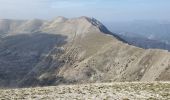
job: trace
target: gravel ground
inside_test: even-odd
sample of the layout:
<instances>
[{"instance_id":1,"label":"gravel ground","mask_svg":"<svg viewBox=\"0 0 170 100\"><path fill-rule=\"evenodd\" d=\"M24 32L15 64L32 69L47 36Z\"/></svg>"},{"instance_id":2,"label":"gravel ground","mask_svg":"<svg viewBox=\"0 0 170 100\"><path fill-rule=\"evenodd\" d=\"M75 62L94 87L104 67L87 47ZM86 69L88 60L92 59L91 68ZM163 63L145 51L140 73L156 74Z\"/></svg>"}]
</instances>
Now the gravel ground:
<instances>
[{"instance_id":1,"label":"gravel ground","mask_svg":"<svg viewBox=\"0 0 170 100\"><path fill-rule=\"evenodd\" d=\"M0 100L24 100L22 99L29 100L170 100L170 82L160 82L146 83L134 82L130 83L128 82L123 83L99 83L91 84L71 85L65 85L55 86L43 87L29 88L9 89L0 89Z\"/></svg>"}]
</instances>

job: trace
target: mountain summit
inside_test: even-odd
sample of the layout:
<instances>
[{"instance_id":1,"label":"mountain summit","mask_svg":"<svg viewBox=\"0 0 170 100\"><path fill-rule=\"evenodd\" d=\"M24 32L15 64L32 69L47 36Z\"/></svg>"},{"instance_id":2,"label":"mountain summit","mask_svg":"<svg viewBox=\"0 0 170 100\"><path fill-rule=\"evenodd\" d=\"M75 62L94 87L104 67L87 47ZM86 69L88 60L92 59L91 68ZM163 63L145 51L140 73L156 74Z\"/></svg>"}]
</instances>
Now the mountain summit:
<instances>
[{"instance_id":1,"label":"mountain summit","mask_svg":"<svg viewBox=\"0 0 170 100\"><path fill-rule=\"evenodd\" d=\"M83 17L69 19L62 17L58 17L55 19L50 21L38 20L0 20L0 30L1 34L0 43L0 86L5 87L22 87L39 86L52 85L65 84L82 83L101 82L144 81L165 81L169 80L170 74L170 52L162 50L147 49L147 50L133 46L127 44L120 40L116 35L112 35L110 31L100 22L93 18Z\"/></svg>"}]
</instances>

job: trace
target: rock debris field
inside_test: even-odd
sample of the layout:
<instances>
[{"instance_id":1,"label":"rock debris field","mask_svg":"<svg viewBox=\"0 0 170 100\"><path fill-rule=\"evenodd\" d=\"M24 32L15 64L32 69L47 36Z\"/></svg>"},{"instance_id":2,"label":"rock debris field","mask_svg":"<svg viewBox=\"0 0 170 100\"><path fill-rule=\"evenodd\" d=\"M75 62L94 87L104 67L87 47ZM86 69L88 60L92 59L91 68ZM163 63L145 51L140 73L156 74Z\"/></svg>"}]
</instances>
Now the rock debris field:
<instances>
[{"instance_id":1,"label":"rock debris field","mask_svg":"<svg viewBox=\"0 0 170 100\"><path fill-rule=\"evenodd\" d=\"M149 83L135 82L123 82L121 83L99 83L89 84L69 85L61 85L57 86L41 87L29 88L9 89L0 89L0 100L170 100L170 83L168 82L157 82Z\"/></svg>"}]
</instances>

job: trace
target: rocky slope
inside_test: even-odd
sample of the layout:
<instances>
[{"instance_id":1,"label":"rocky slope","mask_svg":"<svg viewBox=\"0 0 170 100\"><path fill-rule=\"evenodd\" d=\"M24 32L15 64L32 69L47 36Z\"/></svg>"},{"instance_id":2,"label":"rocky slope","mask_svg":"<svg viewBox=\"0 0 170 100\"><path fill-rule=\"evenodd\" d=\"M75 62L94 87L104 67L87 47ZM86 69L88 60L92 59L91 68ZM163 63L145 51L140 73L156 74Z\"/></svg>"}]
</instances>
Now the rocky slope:
<instances>
[{"instance_id":1,"label":"rocky slope","mask_svg":"<svg viewBox=\"0 0 170 100\"><path fill-rule=\"evenodd\" d=\"M146 50L136 47L129 45L119 37L115 35L111 35L111 32L101 23L94 18L82 17L77 18L69 19L62 17L58 17L51 21L36 20L26 21L22 21L4 20L0 21L0 30L1 34L0 45L0 86L13 87L33 86L42 85L40 86L49 85L67 84L80 83L99 82L132 81L166 81L170 80L170 55L169 51L148 49Z\"/></svg>"},{"instance_id":2,"label":"rocky slope","mask_svg":"<svg viewBox=\"0 0 170 100\"><path fill-rule=\"evenodd\" d=\"M122 82L118 83L101 83L89 84L69 85L63 85L55 86L30 88L12 89L0 89L0 99L4 100L8 99L7 100L33 100L57 100L55 99L64 100L95 100L93 99L102 100L169 100L170 98L170 87L170 83L166 82L156 82L152 83L134 82L129 82L131 83L126 82L120 83Z\"/></svg>"}]
</instances>

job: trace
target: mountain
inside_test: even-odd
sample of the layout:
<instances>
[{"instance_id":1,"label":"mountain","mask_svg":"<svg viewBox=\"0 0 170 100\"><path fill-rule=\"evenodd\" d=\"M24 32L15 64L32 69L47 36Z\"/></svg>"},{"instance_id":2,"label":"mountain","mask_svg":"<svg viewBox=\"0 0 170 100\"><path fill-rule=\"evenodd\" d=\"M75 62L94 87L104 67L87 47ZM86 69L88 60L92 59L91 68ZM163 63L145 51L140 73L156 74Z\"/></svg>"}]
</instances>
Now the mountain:
<instances>
[{"instance_id":1,"label":"mountain","mask_svg":"<svg viewBox=\"0 0 170 100\"><path fill-rule=\"evenodd\" d=\"M131 36L127 34L116 34L128 43L128 44L132 45L146 49L152 49L150 48L155 49L161 49L170 51L170 44L156 40L148 39L143 37L139 37Z\"/></svg>"},{"instance_id":2,"label":"mountain","mask_svg":"<svg viewBox=\"0 0 170 100\"><path fill-rule=\"evenodd\" d=\"M120 37L115 34L112 34L102 23L95 19L87 17L83 17L68 19L60 16L50 21L36 19L34 20L1 20L0 25L1 26L0 30L1 34L0 45L0 87L19 87L42 86L50 85L67 84L87 83L96 82L109 82L140 81L166 81L170 80L170 54L168 51L155 49L144 49L129 45Z\"/></svg>"},{"instance_id":3,"label":"mountain","mask_svg":"<svg viewBox=\"0 0 170 100\"><path fill-rule=\"evenodd\" d=\"M133 37L138 37L138 38L140 37L152 40L154 40L170 44L170 22L168 21L162 21L146 20L135 20L135 21L119 22L106 22L107 25L110 29L112 31L119 34L128 36Z\"/></svg>"}]
</instances>

